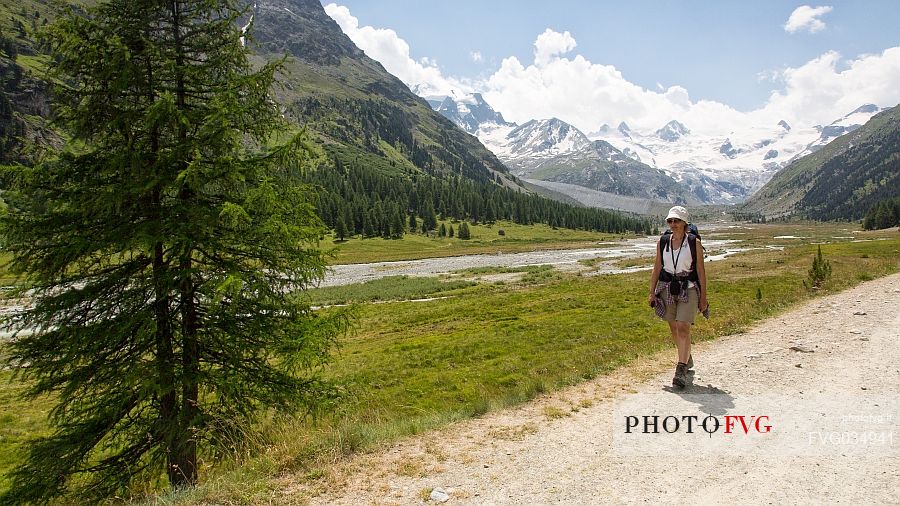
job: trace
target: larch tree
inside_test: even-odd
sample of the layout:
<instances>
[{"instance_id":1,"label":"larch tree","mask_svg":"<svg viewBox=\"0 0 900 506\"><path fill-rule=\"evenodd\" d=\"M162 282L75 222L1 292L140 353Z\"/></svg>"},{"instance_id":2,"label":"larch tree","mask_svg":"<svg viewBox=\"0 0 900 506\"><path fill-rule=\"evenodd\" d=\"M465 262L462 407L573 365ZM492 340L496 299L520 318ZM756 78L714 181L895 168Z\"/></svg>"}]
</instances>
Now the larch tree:
<instances>
[{"instance_id":1,"label":"larch tree","mask_svg":"<svg viewBox=\"0 0 900 506\"><path fill-rule=\"evenodd\" d=\"M283 136L286 125L269 94L281 62L251 68L239 25L241 6L234 0L109 0L89 10L87 16L63 12L47 33L60 83L56 121L72 137L68 144L40 165L6 169L13 186L3 194L9 208L3 219L2 237L13 258L9 268L25 277L30 307L11 322L20 331L8 347L12 363L31 365L17 370L31 397L50 395L56 404L50 413L51 433L30 442L25 463L11 474L11 486L0 502L21 503L45 502L59 495L82 494L94 498L126 493L137 475L151 480L163 473L174 488L197 483L199 457L231 441L260 415L309 413L335 397L336 388L317 374L348 324L348 315L321 316L313 313L299 291L322 278L327 264L316 242L325 229L310 203L310 189L293 182L322 156L302 132L273 145L273 134Z\"/></svg>"}]
</instances>

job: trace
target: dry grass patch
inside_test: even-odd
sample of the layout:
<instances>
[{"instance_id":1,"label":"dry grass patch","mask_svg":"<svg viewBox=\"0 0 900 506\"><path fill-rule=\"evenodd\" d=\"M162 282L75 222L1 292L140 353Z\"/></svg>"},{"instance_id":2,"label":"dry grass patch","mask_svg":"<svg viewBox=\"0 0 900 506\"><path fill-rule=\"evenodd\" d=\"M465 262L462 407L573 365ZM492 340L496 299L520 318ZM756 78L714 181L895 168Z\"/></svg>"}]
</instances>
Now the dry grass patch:
<instances>
[{"instance_id":1,"label":"dry grass patch","mask_svg":"<svg viewBox=\"0 0 900 506\"><path fill-rule=\"evenodd\" d=\"M537 426L532 423L525 423L527 424L516 426L505 426L492 428L488 432L488 436L494 439L512 441L519 441L523 440L528 436L537 433L538 429Z\"/></svg>"},{"instance_id":2,"label":"dry grass patch","mask_svg":"<svg viewBox=\"0 0 900 506\"><path fill-rule=\"evenodd\" d=\"M570 413L556 406L545 406L542 411L545 417L549 419L557 419L566 417L571 416Z\"/></svg>"},{"instance_id":3,"label":"dry grass patch","mask_svg":"<svg viewBox=\"0 0 900 506\"><path fill-rule=\"evenodd\" d=\"M426 467L424 460L420 457L414 457L410 458L403 458L395 463L395 472L398 476L413 477L422 477L426 475L425 471Z\"/></svg>"}]
</instances>

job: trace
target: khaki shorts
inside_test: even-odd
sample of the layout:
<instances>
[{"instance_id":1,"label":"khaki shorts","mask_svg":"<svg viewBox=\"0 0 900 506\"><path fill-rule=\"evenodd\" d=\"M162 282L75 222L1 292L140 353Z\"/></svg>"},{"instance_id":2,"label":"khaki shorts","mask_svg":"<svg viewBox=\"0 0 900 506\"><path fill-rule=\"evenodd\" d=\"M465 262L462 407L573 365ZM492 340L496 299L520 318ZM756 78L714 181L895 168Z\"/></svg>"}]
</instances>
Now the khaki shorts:
<instances>
[{"instance_id":1,"label":"khaki shorts","mask_svg":"<svg viewBox=\"0 0 900 506\"><path fill-rule=\"evenodd\" d=\"M693 324L698 310L699 296L695 287L688 288L688 300L684 302L676 300L675 304L670 304L666 306L666 311L663 319L667 321L679 321Z\"/></svg>"}]
</instances>

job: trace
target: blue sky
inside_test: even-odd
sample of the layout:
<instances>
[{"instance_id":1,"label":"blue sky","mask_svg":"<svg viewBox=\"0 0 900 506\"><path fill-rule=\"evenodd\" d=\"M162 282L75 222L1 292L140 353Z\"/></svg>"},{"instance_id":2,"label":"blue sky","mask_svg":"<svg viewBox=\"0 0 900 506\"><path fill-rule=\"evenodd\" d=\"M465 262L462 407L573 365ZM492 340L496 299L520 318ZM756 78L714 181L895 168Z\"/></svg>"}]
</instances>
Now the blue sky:
<instances>
[{"instance_id":1,"label":"blue sky","mask_svg":"<svg viewBox=\"0 0 900 506\"><path fill-rule=\"evenodd\" d=\"M403 0L346 0L334 3L346 7L361 27L393 30L408 46L408 57L438 70L443 77L470 85L477 91L491 90L496 101L503 102L509 88L499 84L486 87L482 84L497 74L505 58L514 57L525 68L534 61L536 38L548 29L556 33L569 32L570 41L557 56L570 60L580 57L593 65L616 69L624 81L650 91L660 92L674 86L685 91L690 102L713 101L745 114L767 107L772 92L795 87L784 71L801 68L824 55L829 55L831 72L839 77L854 60L884 53L886 49L900 46L900 4L896 1L843 1L807 4L810 8L824 7L792 34L785 27L791 14L804 3L775 1L755 2L744 1L558 2L473 1L465 0L438 2ZM895 105L898 97L882 89L871 94L881 106ZM894 55L887 63L877 63L892 70L888 73L893 84ZM400 76L409 85L416 78ZM477 51L482 60L474 61L472 54ZM833 93L826 101L836 103ZM804 114L794 112L799 122ZM378 51L369 47L370 56ZM883 79L877 72L872 78Z\"/></svg>"}]
</instances>

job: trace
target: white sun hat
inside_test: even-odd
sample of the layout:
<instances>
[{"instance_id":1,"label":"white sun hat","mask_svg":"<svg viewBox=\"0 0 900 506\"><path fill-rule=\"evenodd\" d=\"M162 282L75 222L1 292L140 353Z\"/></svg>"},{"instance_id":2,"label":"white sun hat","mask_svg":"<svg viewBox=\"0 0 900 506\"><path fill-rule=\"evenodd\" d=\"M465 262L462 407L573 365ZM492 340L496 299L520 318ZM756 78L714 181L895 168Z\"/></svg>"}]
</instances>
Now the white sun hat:
<instances>
[{"instance_id":1,"label":"white sun hat","mask_svg":"<svg viewBox=\"0 0 900 506\"><path fill-rule=\"evenodd\" d=\"M687 223L689 222L689 214L685 207L679 206L675 206L670 209L666 218L667 219L675 218Z\"/></svg>"}]
</instances>

